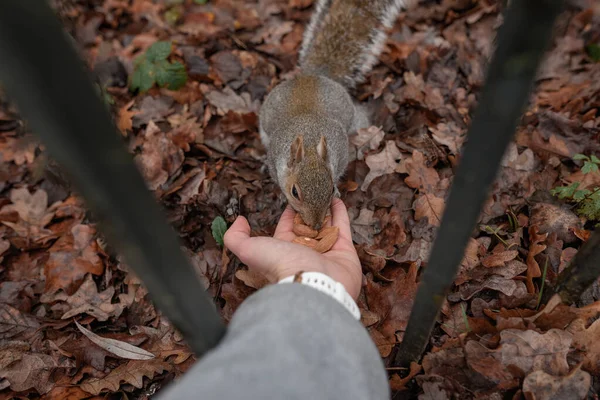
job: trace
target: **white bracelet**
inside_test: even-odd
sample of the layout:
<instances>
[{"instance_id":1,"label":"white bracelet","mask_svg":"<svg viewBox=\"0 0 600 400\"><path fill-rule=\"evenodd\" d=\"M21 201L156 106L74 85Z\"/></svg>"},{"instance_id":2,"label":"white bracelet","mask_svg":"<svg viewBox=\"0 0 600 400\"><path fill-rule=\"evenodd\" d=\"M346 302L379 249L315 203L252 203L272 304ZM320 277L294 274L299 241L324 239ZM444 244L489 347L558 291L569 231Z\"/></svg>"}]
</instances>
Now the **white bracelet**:
<instances>
[{"instance_id":1,"label":"white bracelet","mask_svg":"<svg viewBox=\"0 0 600 400\"><path fill-rule=\"evenodd\" d=\"M345 289L343 285L324 274L319 272L302 272L297 281L295 276L290 276L279 281L278 283L292 283L297 282L314 288L332 297L342 304L353 316L355 319L359 320L361 316L359 309L355 302Z\"/></svg>"}]
</instances>

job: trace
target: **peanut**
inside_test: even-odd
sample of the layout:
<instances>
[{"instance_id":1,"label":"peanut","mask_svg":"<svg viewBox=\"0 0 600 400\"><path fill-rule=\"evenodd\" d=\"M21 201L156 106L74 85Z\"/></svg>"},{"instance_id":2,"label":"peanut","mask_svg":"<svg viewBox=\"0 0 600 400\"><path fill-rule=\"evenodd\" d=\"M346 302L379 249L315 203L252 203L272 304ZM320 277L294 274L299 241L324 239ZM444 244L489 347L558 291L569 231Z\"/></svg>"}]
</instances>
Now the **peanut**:
<instances>
[{"instance_id":1,"label":"peanut","mask_svg":"<svg viewBox=\"0 0 600 400\"><path fill-rule=\"evenodd\" d=\"M293 232L298 236L302 237L315 238L319 232L306 225L302 224L295 224L293 227Z\"/></svg>"},{"instance_id":2,"label":"peanut","mask_svg":"<svg viewBox=\"0 0 600 400\"><path fill-rule=\"evenodd\" d=\"M325 227L321 229L318 233L316 237L316 239L321 239L330 234L330 233L335 231L336 237L339 233L339 227L335 226L330 226L332 227Z\"/></svg>"},{"instance_id":3,"label":"peanut","mask_svg":"<svg viewBox=\"0 0 600 400\"><path fill-rule=\"evenodd\" d=\"M319 242L316 240L311 238L305 237L298 237L293 240L293 243L297 243L306 246L310 248L315 248L316 246Z\"/></svg>"},{"instance_id":4,"label":"peanut","mask_svg":"<svg viewBox=\"0 0 600 400\"><path fill-rule=\"evenodd\" d=\"M317 252L322 253L324 253L330 250L336 242L338 238L339 233L339 229L335 229L337 230L333 230L319 241L317 243L315 247L314 248Z\"/></svg>"}]
</instances>

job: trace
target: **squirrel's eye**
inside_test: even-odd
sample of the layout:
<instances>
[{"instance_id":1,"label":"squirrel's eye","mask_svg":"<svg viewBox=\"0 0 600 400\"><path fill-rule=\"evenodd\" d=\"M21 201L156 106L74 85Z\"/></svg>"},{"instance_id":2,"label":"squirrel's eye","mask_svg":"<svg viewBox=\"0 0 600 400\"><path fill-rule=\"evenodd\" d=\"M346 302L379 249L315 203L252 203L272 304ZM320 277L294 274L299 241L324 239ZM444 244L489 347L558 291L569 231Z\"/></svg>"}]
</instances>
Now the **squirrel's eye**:
<instances>
[{"instance_id":1,"label":"squirrel's eye","mask_svg":"<svg viewBox=\"0 0 600 400\"><path fill-rule=\"evenodd\" d=\"M292 187L292 191L291 192L293 197L299 200L299 197L298 192L296 186L297 185L293 185Z\"/></svg>"}]
</instances>

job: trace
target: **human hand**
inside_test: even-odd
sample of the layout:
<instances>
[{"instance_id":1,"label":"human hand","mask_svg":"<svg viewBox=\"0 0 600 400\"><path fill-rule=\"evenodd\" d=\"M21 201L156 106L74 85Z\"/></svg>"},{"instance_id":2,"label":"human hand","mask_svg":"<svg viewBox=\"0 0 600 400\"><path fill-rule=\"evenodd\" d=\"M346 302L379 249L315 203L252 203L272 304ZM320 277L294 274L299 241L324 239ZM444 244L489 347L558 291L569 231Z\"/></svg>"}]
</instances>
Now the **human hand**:
<instances>
[{"instance_id":1,"label":"human hand","mask_svg":"<svg viewBox=\"0 0 600 400\"><path fill-rule=\"evenodd\" d=\"M269 237L250 237L250 227L247 220L240 216L227 231L224 237L225 245L245 264L251 269L262 274L271 282L276 282L286 277L294 275L299 272L321 272L341 283L352 297L356 299L360 292L362 281L362 270L357 253L352 242L349 218L346 207L340 199L334 198L332 202L332 217L328 225L339 226L339 236L337 241L327 253L321 254L310 248L292 242L297 236L292 232L294 218L296 213L289 205L282 215L278 224L273 238Z\"/></svg>"}]
</instances>

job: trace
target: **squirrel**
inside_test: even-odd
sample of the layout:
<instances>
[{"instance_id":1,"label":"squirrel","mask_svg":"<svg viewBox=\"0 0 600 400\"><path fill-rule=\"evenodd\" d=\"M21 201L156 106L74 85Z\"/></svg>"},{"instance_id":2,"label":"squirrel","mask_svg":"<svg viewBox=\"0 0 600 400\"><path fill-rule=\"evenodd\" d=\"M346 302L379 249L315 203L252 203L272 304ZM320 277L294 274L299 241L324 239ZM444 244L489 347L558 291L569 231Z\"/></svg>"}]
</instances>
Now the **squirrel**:
<instances>
[{"instance_id":1,"label":"squirrel","mask_svg":"<svg viewBox=\"0 0 600 400\"><path fill-rule=\"evenodd\" d=\"M305 30L299 56L299 74L294 77L275 86L267 96L259 113L259 130L261 140L267 151L267 165L271 175L283 192L292 208L299 213L305 223L315 229L320 229L334 196L339 197L337 183L346 170L348 163L348 136L359 129L368 127L370 123L366 111L353 101L349 91L361 82L377 61L387 37L386 31L390 29L404 4L404 0L318 0L310 21Z\"/></svg>"}]
</instances>

